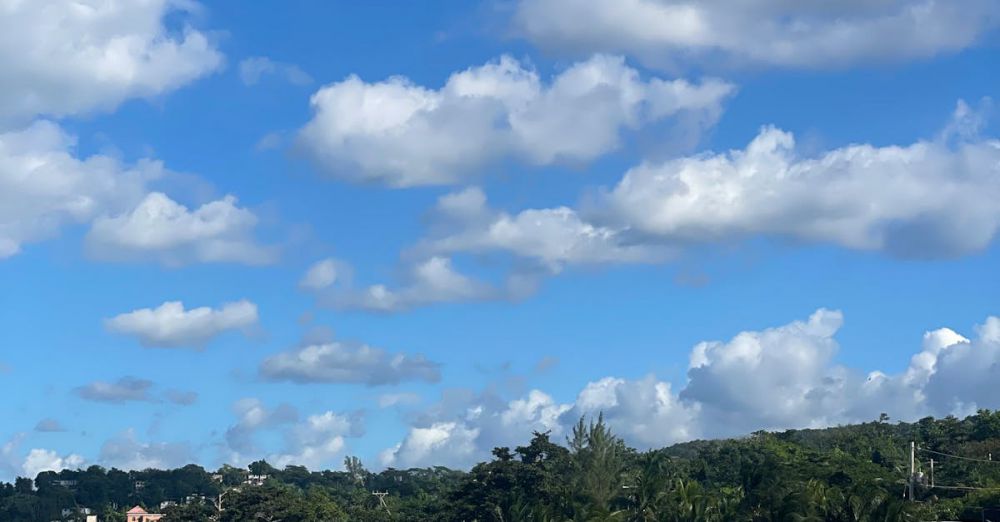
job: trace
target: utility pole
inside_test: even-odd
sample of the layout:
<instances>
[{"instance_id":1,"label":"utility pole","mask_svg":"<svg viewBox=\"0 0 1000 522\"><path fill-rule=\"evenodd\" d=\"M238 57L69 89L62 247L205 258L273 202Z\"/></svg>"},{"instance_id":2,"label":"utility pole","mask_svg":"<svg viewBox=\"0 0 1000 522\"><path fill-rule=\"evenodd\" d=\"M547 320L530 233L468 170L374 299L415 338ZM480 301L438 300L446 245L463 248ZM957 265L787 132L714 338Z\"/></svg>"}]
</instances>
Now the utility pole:
<instances>
[{"instance_id":1,"label":"utility pole","mask_svg":"<svg viewBox=\"0 0 1000 522\"><path fill-rule=\"evenodd\" d=\"M934 489L934 459L930 459L930 487Z\"/></svg>"},{"instance_id":2,"label":"utility pole","mask_svg":"<svg viewBox=\"0 0 1000 522\"><path fill-rule=\"evenodd\" d=\"M910 454L910 465L909 488L909 499L911 502L914 501L915 491L915 479L916 475L915 464L915 441L911 441Z\"/></svg>"},{"instance_id":3,"label":"utility pole","mask_svg":"<svg viewBox=\"0 0 1000 522\"><path fill-rule=\"evenodd\" d=\"M388 495L388 491L381 492L377 491L373 491L371 495L378 497L380 504L380 506L384 508L389 516L391 516L391 512L389 508L384 499Z\"/></svg>"}]
</instances>

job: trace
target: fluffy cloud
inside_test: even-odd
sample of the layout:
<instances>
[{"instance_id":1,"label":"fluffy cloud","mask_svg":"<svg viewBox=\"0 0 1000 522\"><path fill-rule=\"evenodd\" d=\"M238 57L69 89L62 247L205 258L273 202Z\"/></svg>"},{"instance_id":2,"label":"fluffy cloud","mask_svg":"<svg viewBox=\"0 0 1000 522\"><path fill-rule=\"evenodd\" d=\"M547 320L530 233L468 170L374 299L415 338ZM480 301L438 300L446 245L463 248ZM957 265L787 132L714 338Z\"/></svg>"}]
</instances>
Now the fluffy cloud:
<instances>
[{"instance_id":1,"label":"fluffy cloud","mask_svg":"<svg viewBox=\"0 0 1000 522\"><path fill-rule=\"evenodd\" d=\"M558 404L548 395L536 389L524 397L506 403L491 393L476 397L446 397L442 404L420 417L400 443L382 452L380 458L382 465L403 468L437 465L463 467L488 453L495 446L520 444L534 431L551 431L557 436L564 431L559 418L572 407Z\"/></svg>"},{"instance_id":2,"label":"fluffy cloud","mask_svg":"<svg viewBox=\"0 0 1000 522\"><path fill-rule=\"evenodd\" d=\"M825 243L906 258L951 258L983 250L996 236L1000 226L1000 208L993 203L1000 199L1000 141L981 137L982 115L960 101L952 119L937 137L902 146L847 145L813 157L803 157L796 150L792 134L767 126L743 149L644 163L628 170L614 187L601 190L577 209L563 207L522 210L515 214L489 209L482 191L472 188L440 198L433 214L436 220L427 233L408 253L417 256L504 252L539 264L552 274L570 265L664 262L691 246L734 242L755 237L767 237L805 243Z\"/></svg>"},{"instance_id":3,"label":"fluffy cloud","mask_svg":"<svg viewBox=\"0 0 1000 522\"><path fill-rule=\"evenodd\" d=\"M276 260L277 253L274 248L258 244L252 236L258 220L250 210L236 206L236 197L228 196L205 204L192 211L161 192L151 192L131 211L117 215L101 217L95 220L86 238L88 252L95 258L118 261L139 260L156 260L172 266L194 263L231 262L253 265L269 264Z\"/></svg>"},{"instance_id":4,"label":"fluffy cloud","mask_svg":"<svg viewBox=\"0 0 1000 522\"><path fill-rule=\"evenodd\" d=\"M55 451L43 449L31 449L25 459L22 468L26 477L35 478L40 472L49 471L59 472L65 469L77 469L81 467L85 461L80 455L73 454L62 456L58 455Z\"/></svg>"},{"instance_id":5,"label":"fluffy cloud","mask_svg":"<svg viewBox=\"0 0 1000 522\"><path fill-rule=\"evenodd\" d=\"M480 301L500 298L511 294L512 290L497 288L457 272L453 267L451 259L439 256L434 256L416 263L411 267L402 286L393 289L383 284L372 285L360 291L347 290L334 292L324 296L323 301L338 308L366 310L380 312L398 312L435 303Z\"/></svg>"},{"instance_id":6,"label":"fluffy cloud","mask_svg":"<svg viewBox=\"0 0 1000 522\"><path fill-rule=\"evenodd\" d=\"M130 401L150 401L154 400L150 393L153 383L148 380L125 376L115 382L97 381L75 389L75 393L80 397L86 400L119 404Z\"/></svg>"},{"instance_id":7,"label":"fluffy cloud","mask_svg":"<svg viewBox=\"0 0 1000 522\"><path fill-rule=\"evenodd\" d=\"M55 0L45 2L17 1L0 4L0 86L0 125L21 123L38 115L65 116L112 109L129 98L155 96L176 89L218 68L224 60L205 34L188 26L178 29L169 28L165 19L185 6L195 7L194 2L165 0L146 0L135 2L113 2L89 0Z\"/></svg>"},{"instance_id":8,"label":"fluffy cloud","mask_svg":"<svg viewBox=\"0 0 1000 522\"><path fill-rule=\"evenodd\" d=\"M617 434L639 448L658 447L687 440L741 435L760 429L806 428L869 421L886 412L897 419L914 420L927 415L969 414L980 408L1000 407L1000 395L990 385L1000 365L1000 318L990 317L977 330L977 338L970 340L949 329L934 330L924 335L923 345L903 372L893 375L878 371L864 372L836 364L838 345L834 337L844 322L841 312L821 309L805 320L763 330L741 332L728 341L701 342L692 349L686 384L676 393L670 384L651 376L637 380L609 377L586 384L572 403L561 404L537 389L519 399L506 402L491 394L446 398L417 417L403 441L382 453L383 464L397 466L420 466L442 462L462 466L485 457L494 446L521 444L535 431L550 431L556 436L564 435L578 418L602 413Z\"/></svg>"},{"instance_id":9,"label":"fluffy cloud","mask_svg":"<svg viewBox=\"0 0 1000 522\"><path fill-rule=\"evenodd\" d=\"M758 0L739 2L720 0L518 0L513 23L523 35L546 48L577 53L599 52L627 52L655 65L714 61L814 68L849 65L854 63L917 59L958 51L971 46L1000 23L1000 6L994 0L973 0L959 3L934 0L893 0L834 2L791 2L784 0Z\"/></svg>"},{"instance_id":10,"label":"fluffy cloud","mask_svg":"<svg viewBox=\"0 0 1000 522\"><path fill-rule=\"evenodd\" d=\"M428 360L422 355L393 354L367 345L332 341L321 344L311 344L301 348L271 356L262 362L259 370L262 377L269 380L289 381L299 383L358 383L374 386L398 383L411 380L437 382L440 378L439 364Z\"/></svg>"},{"instance_id":11,"label":"fluffy cloud","mask_svg":"<svg viewBox=\"0 0 1000 522\"><path fill-rule=\"evenodd\" d=\"M134 431L130 429L118 436L108 440L102 445L99 455L99 462L106 467L113 467L125 470L168 469L184 466L194 461L194 455L192 449L187 443L143 442L137 440Z\"/></svg>"},{"instance_id":12,"label":"fluffy cloud","mask_svg":"<svg viewBox=\"0 0 1000 522\"><path fill-rule=\"evenodd\" d=\"M329 411L319 414L311 415L302 422L293 427L286 435L286 448L285 452L270 455L267 460L273 465L280 468L290 465L300 465L312 469L326 469L331 463L338 462L346 446L345 437L357 437L363 435L364 431L359 416L342 415Z\"/></svg>"},{"instance_id":13,"label":"fluffy cloud","mask_svg":"<svg viewBox=\"0 0 1000 522\"><path fill-rule=\"evenodd\" d=\"M20 131L0 133L0 259L17 254L24 243L34 242L54 236L66 225L86 223L105 213L126 211L142 199L148 182L161 176L163 171L160 164L147 160L128 167L111 157L97 155L82 160L74 156L75 139L53 123L40 121Z\"/></svg>"},{"instance_id":14,"label":"fluffy cloud","mask_svg":"<svg viewBox=\"0 0 1000 522\"><path fill-rule=\"evenodd\" d=\"M19 456L19 449L26 436L26 433L16 433L0 446L0 479L7 481L12 481L23 469L21 465L22 463Z\"/></svg>"},{"instance_id":15,"label":"fluffy cloud","mask_svg":"<svg viewBox=\"0 0 1000 522\"><path fill-rule=\"evenodd\" d=\"M261 400L254 398L245 398L236 402L233 407L234 412L237 416L238 421L225 432L226 443L231 452L230 461L240 462L244 459L243 455L252 453L256 451L253 439L254 434L259 430L297 421L299 416L298 412L293 406L286 404L281 404L270 410Z\"/></svg>"},{"instance_id":16,"label":"fluffy cloud","mask_svg":"<svg viewBox=\"0 0 1000 522\"><path fill-rule=\"evenodd\" d=\"M535 165L592 160L618 147L621 132L679 115L696 128L715 122L723 101L733 90L731 85L713 80L697 85L681 80L643 79L619 57L597 56L569 67L545 85L536 72L505 56L495 62L453 74L440 90L431 90L398 76L378 83L367 83L355 76L323 87L310 99L315 115L299 134L299 144L323 167L336 176L399 187L454 183L507 156Z\"/></svg>"},{"instance_id":17,"label":"fluffy cloud","mask_svg":"<svg viewBox=\"0 0 1000 522\"><path fill-rule=\"evenodd\" d=\"M346 437L359 437L365 432L360 414L340 414L330 411L312 415L300 421L297 410L286 403L269 409L260 399L249 398L238 401L233 407L238 420L225 434L228 451L227 461L244 464L261 453L254 440L259 431L280 429L284 432L284 451L271 453L266 456L269 463L280 468L290 465L301 465L314 469L321 469L337 461L346 447Z\"/></svg>"},{"instance_id":18,"label":"fluffy cloud","mask_svg":"<svg viewBox=\"0 0 1000 522\"><path fill-rule=\"evenodd\" d=\"M113 332L136 336L145 347L200 347L224 332L230 330L244 330L257 324L258 318L257 306L250 301L243 300L225 304L219 309L204 307L185 310L182 302L166 302L154 309L141 309L119 315L105 322L107 328Z\"/></svg>"},{"instance_id":19,"label":"fluffy cloud","mask_svg":"<svg viewBox=\"0 0 1000 522\"><path fill-rule=\"evenodd\" d=\"M716 155L707 154L634 167L607 196L602 211L635 230L665 241L680 243L719 241L756 235L784 237L801 241L831 243L854 249L877 250L904 257L951 257L981 250L994 238L1000 225L1000 209L993 203L1000 198L1000 141L967 137L921 141L905 146L849 145L809 159L796 155L793 135L768 126L744 149ZM961 127L961 120L969 117L969 108L960 102L952 128Z\"/></svg>"},{"instance_id":20,"label":"fluffy cloud","mask_svg":"<svg viewBox=\"0 0 1000 522\"><path fill-rule=\"evenodd\" d=\"M667 258L673 252L657 245L637 244L626 236L626 229L594 225L583 220L575 210L565 207L542 209L528 209L513 215L487 207L485 196L479 188L471 188L441 197L434 212L440 221L430 235L412 249L417 253L473 253L506 252L538 262L552 272L559 272L566 264L597 264L655 262Z\"/></svg>"},{"instance_id":21,"label":"fluffy cloud","mask_svg":"<svg viewBox=\"0 0 1000 522\"><path fill-rule=\"evenodd\" d=\"M308 269L299 282L299 286L304 289L315 291L330 287L337 282L339 276L342 271L342 263L332 258L326 258L315 263Z\"/></svg>"},{"instance_id":22,"label":"fluffy cloud","mask_svg":"<svg viewBox=\"0 0 1000 522\"><path fill-rule=\"evenodd\" d=\"M211 202L191 211L159 192L150 192L151 184L170 175L158 161L141 160L129 166L112 157L99 155L79 159L74 153L76 139L51 122L39 121L22 130L0 133L0 259L19 254L24 244L51 238L67 226L94 223L87 240L90 253L100 260L151 259L174 265L196 262L235 262L261 264L273 261L277 253L274 248L256 244L252 236L258 220L253 213L237 206L232 196Z\"/></svg>"},{"instance_id":23,"label":"fluffy cloud","mask_svg":"<svg viewBox=\"0 0 1000 522\"><path fill-rule=\"evenodd\" d=\"M297 66L285 63L277 62L266 57L251 57L241 61L239 65L239 72L242 82L246 85L250 86L255 85L260 82L263 77L273 75L278 76L291 83L297 85L306 85L312 82L312 78L305 72Z\"/></svg>"}]
</instances>

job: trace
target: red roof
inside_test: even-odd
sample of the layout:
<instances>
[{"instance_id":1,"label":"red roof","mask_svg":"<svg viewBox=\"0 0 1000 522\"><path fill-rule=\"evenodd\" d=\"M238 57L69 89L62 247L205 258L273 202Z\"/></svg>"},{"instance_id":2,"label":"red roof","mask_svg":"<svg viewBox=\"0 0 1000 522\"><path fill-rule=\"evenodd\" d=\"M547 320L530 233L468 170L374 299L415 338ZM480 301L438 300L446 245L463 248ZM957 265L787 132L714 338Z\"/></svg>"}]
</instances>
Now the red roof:
<instances>
[{"instance_id":1,"label":"red roof","mask_svg":"<svg viewBox=\"0 0 1000 522\"><path fill-rule=\"evenodd\" d=\"M127 514L149 514L143 508L139 506L135 506L126 513Z\"/></svg>"}]
</instances>

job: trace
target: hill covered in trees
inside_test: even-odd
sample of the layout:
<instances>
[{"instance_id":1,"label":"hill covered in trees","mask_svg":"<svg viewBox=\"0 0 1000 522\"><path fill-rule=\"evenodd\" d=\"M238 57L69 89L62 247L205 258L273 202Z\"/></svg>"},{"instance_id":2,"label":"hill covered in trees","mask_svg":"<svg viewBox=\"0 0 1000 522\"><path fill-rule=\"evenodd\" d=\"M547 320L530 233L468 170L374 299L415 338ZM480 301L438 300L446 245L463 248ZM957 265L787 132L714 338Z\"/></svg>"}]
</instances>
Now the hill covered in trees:
<instances>
[{"instance_id":1,"label":"hill covered in trees","mask_svg":"<svg viewBox=\"0 0 1000 522\"><path fill-rule=\"evenodd\" d=\"M740 439L691 442L641 453L628 447L599 420L581 421L566 440L554 441L548 434L536 433L523 447L494 449L492 459L465 472L443 468L367 471L356 458L345 459L346 471L311 472L295 465L279 470L260 460L245 470L226 466L214 472L192 465L172 470L123 471L95 466L80 471L47 472L0 486L0 520L14 522L60 520L63 508L88 507L107 521L122 521L124 510L136 503L166 514L165 521L243 521L264 520L304 522L336 521L491 521L514 522L599 521L815 521L983 520L984 507L1000 506L1000 462L991 458L1000 455L1000 412L982 411L967 418L923 419L914 423L890 423L887 417L871 423L824 429L759 432ZM913 502L903 497L910 474L910 441L915 442L916 487ZM215 503L222 493L224 511L218 512ZM386 492L383 504L372 492Z\"/></svg>"}]
</instances>

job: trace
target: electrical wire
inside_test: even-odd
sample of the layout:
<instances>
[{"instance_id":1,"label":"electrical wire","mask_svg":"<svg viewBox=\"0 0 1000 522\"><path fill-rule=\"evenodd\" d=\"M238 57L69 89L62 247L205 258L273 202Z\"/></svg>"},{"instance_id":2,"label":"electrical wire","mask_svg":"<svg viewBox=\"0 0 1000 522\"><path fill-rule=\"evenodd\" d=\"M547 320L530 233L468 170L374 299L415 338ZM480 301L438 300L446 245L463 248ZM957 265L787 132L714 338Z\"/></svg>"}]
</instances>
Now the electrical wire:
<instances>
[{"instance_id":1,"label":"electrical wire","mask_svg":"<svg viewBox=\"0 0 1000 522\"><path fill-rule=\"evenodd\" d=\"M981 459L950 454L933 450L926 449L917 447L917 451L939 455L964 460L977 462L988 463L1000 464L1000 460L995 461L993 460Z\"/></svg>"}]
</instances>

